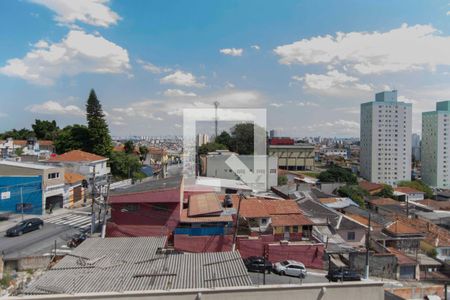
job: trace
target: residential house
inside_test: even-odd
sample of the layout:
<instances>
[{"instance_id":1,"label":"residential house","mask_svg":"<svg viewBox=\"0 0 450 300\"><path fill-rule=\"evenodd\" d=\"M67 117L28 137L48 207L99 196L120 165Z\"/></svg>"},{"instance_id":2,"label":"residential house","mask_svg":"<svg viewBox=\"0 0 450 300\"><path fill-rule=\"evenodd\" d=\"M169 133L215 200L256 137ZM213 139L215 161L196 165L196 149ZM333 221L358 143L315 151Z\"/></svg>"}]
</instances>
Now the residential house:
<instances>
[{"instance_id":1,"label":"residential house","mask_svg":"<svg viewBox=\"0 0 450 300\"><path fill-rule=\"evenodd\" d=\"M163 179L146 181L129 186L115 189L110 191L109 202L111 209L111 217L107 224L107 236L171 236L179 223L183 204L183 190L184 186L182 177L171 177Z\"/></svg>"},{"instance_id":2,"label":"residential house","mask_svg":"<svg viewBox=\"0 0 450 300\"><path fill-rule=\"evenodd\" d=\"M325 226L331 228L331 230L335 232L348 244L356 247L364 245L367 231L367 226L356 221L337 211L327 207L321 203L310 199L305 199L298 202L300 209L304 212L306 216L314 222L316 226Z\"/></svg>"},{"instance_id":3,"label":"residential house","mask_svg":"<svg viewBox=\"0 0 450 300\"><path fill-rule=\"evenodd\" d=\"M30 138L27 140L15 140L11 138L7 138L9 139L0 142L0 157L5 158L15 156L20 152L21 161L31 161L36 162L39 160L48 159L52 153L54 153L55 149L53 141L45 140L37 140L34 138Z\"/></svg>"},{"instance_id":4,"label":"residential house","mask_svg":"<svg viewBox=\"0 0 450 300\"><path fill-rule=\"evenodd\" d=\"M425 193L409 187L397 187L395 188L394 189L394 196L395 196L401 201L407 201L405 202L412 201L417 201L424 200L425 196Z\"/></svg>"},{"instance_id":5,"label":"residential house","mask_svg":"<svg viewBox=\"0 0 450 300\"><path fill-rule=\"evenodd\" d=\"M373 236L373 239L381 243L385 247L390 247L407 252L414 252L418 250L420 246L420 243L425 237L423 233L400 219L397 219L385 227L380 234Z\"/></svg>"},{"instance_id":6,"label":"residential house","mask_svg":"<svg viewBox=\"0 0 450 300\"><path fill-rule=\"evenodd\" d=\"M9 181L14 182L14 177L18 177L16 185L22 185L20 177L35 176L39 176L39 180L42 187L42 195L40 204L37 209L40 214L44 214L46 209L47 210L51 208L54 209L63 207L64 189L64 176L65 172L64 168L42 164L10 161L2 160L4 161L0 161L0 177L10 177ZM16 201L15 200L11 198L10 201ZM30 210L35 211L31 207Z\"/></svg>"},{"instance_id":7,"label":"residential house","mask_svg":"<svg viewBox=\"0 0 450 300\"><path fill-rule=\"evenodd\" d=\"M319 198L319 202L330 208L334 209L338 211L343 212L343 209L350 206L358 206L351 198L345 197L331 197L327 198Z\"/></svg>"},{"instance_id":8,"label":"residential house","mask_svg":"<svg viewBox=\"0 0 450 300\"><path fill-rule=\"evenodd\" d=\"M107 166L108 158L102 156L79 150L73 150L62 154L54 156L47 160L46 162L53 165L64 167L68 172L81 174L86 177L86 179L89 185L90 192L95 178L95 185L101 188L106 186L109 174L111 169Z\"/></svg>"},{"instance_id":9,"label":"residential house","mask_svg":"<svg viewBox=\"0 0 450 300\"><path fill-rule=\"evenodd\" d=\"M439 210L450 211L450 201L440 201L429 199L426 199L422 200L418 200L413 203L418 204L419 204L424 206L428 208L432 211L435 210Z\"/></svg>"},{"instance_id":10,"label":"residential house","mask_svg":"<svg viewBox=\"0 0 450 300\"><path fill-rule=\"evenodd\" d=\"M86 192L85 188L86 184L86 177L80 174L75 173L71 173L65 172L64 177L65 186L64 191L65 191L64 196L64 206L71 208L80 207L86 203Z\"/></svg>"}]
</instances>

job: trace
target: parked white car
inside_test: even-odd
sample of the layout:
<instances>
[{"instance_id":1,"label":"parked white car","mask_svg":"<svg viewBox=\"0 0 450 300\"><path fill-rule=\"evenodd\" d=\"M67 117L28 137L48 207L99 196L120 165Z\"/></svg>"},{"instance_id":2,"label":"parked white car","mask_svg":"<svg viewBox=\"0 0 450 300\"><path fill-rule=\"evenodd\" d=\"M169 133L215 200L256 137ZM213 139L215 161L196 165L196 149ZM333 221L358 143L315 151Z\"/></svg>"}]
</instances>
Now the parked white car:
<instances>
[{"instance_id":1,"label":"parked white car","mask_svg":"<svg viewBox=\"0 0 450 300\"><path fill-rule=\"evenodd\" d=\"M303 263L291 260L287 260L285 261L279 262L274 265L274 271L280 275L288 275L303 278L307 275L307 271Z\"/></svg>"}]
</instances>

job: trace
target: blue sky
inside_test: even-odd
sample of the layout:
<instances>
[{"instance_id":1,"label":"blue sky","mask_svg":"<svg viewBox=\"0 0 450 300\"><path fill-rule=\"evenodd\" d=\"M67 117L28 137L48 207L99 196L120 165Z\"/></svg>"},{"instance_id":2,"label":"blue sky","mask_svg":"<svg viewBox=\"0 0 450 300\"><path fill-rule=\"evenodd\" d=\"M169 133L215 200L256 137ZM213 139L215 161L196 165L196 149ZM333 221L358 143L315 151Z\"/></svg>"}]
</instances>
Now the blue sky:
<instances>
[{"instance_id":1,"label":"blue sky","mask_svg":"<svg viewBox=\"0 0 450 300\"><path fill-rule=\"evenodd\" d=\"M144 135L181 134L182 108L209 107L218 99L222 107L267 108L268 127L276 129L280 134L296 136L359 136L359 103L371 100L377 91L398 88L401 101L413 102L414 132L420 132L420 112L433 109L436 100L450 99L450 7L447 1L252 1L153 1L85 0L73 1L51 0L0 1L0 131L29 126L36 119L55 119L62 126L74 123L84 123L83 109L90 88L94 88L106 111L111 131L114 135Z\"/></svg>"}]
</instances>

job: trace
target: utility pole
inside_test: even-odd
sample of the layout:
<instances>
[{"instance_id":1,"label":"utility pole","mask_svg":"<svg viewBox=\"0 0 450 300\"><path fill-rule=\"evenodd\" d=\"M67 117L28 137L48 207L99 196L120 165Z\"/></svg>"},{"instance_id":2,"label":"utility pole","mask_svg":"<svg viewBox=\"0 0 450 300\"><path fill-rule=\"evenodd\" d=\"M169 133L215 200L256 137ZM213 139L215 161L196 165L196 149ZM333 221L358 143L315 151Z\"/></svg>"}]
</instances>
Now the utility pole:
<instances>
[{"instance_id":1,"label":"utility pole","mask_svg":"<svg viewBox=\"0 0 450 300\"><path fill-rule=\"evenodd\" d=\"M233 236L233 240L232 251L235 251L236 249L236 242L237 234L239 226L239 222L240 212L241 203L244 197L246 199L242 192L239 195L239 200L237 213L236 222L235 230Z\"/></svg>"},{"instance_id":2,"label":"utility pole","mask_svg":"<svg viewBox=\"0 0 450 300\"><path fill-rule=\"evenodd\" d=\"M112 177L108 176L108 182L106 194L106 197L104 197L104 211L102 225L102 230L101 237L104 238L105 238L106 232L106 219L107 211L109 196L110 186L111 178Z\"/></svg>"},{"instance_id":3,"label":"utility pole","mask_svg":"<svg viewBox=\"0 0 450 300\"><path fill-rule=\"evenodd\" d=\"M369 211L368 226L368 230L366 240L366 257L365 274L365 278L366 280L369 279L369 258L370 240L371 221L371 214Z\"/></svg>"},{"instance_id":4,"label":"utility pole","mask_svg":"<svg viewBox=\"0 0 450 300\"><path fill-rule=\"evenodd\" d=\"M215 110L215 138L217 138L218 134L218 108L220 103L217 101L214 102Z\"/></svg>"},{"instance_id":5,"label":"utility pole","mask_svg":"<svg viewBox=\"0 0 450 300\"><path fill-rule=\"evenodd\" d=\"M23 201L23 189L21 186L20 190L21 206L21 218L23 222L24 219L24 209L23 204L24 206Z\"/></svg>"},{"instance_id":6,"label":"utility pole","mask_svg":"<svg viewBox=\"0 0 450 300\"><path fill-rule=\"evenodd\" d=\"M93 169L93 174L92 187L91 194L92 198L91 217L91 234L93 234L94 233L95 221L94 204L95 206L95 193L96 185L95 187L96 173L96 168L94 164Z\"/></svg>"}]
</instances>

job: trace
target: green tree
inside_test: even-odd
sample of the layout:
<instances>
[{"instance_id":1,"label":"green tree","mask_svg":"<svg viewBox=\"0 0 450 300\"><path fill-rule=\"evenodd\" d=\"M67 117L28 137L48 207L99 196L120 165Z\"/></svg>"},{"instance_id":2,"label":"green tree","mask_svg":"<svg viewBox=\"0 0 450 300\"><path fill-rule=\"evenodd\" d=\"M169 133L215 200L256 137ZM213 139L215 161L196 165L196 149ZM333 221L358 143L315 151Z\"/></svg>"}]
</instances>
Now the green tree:
<instances>
[{"instance_id":1,"label":"green tree","mask_svg":"<svg viewBox=\"0 0 450 300\"><path fill-rule=\"evenodd\" d=\"M263 144L259 145L254 144L255 140L254 137L255 131L258 137L257 141L260 141L261 143L265 143L266 139L266 133L264 129L257 125L256 126L252 123L242 123L234 126L231 131L231 135L232 139L231 141L230 150L238 153L242 155L251 155L255 154L254 151L255 148L260 148ZM255 153L258 154L266 154L264 153Z\"/></svg>"},{"instance_id":2,"label":"green tree","mask_svg":"<svg viewBox=\"0 0 450 300\"><path fill-rule=\"evenodd\" d=\"M89 151L90 139L89 132L88 128L84 125L75 124L67 126L60 130L58 134L54 140L55 149L57 154L61 154L68 151L80 149L80 150Z\"/></svg>"},{"instance_id":3,"label":"green tree","mask_svg":"<svg viewBox=\"0 0 450 300\"><path fill-rule=\"evenodd\" d=\"M357 179L356 175L351 172L351 170L337 166L334 165L325 171L321 172L318 177L318 179L322 182L341 182L351 184L355 184L357 183Z\"/></svg>"},{"instance_id":4,"label":"green tree","mask_svg":"<svg viewBox=\"0 0 450 300\"><path fill-rule=\"evenodd\" d=\"M134 143L132 140L129 140L124 143L124 149L125 153L129 154L133 154L135 148Z\"/></svg>"},{"instance_id":5,"label":"green tree","mask_svg":"<svg viewBox=\"0 0 450 300\"><path fill-rule=\"evenodd\" d=\"M346 185L338 189L338 194L343 197L348 197L350 198L357 203L360 207L365 208L365 204L364 197L369 195L367 191L361 188L357 185Z\"/></svg>"},{"instance_id":6,"label":"green tree","mask_svg":"<svg viewBox=\"0 0 450 300\"><path fill-rule=\"evenodd\" d=\"M146 176L141 171L141 163L138 158L134 155L127 154L124 152L120 152L112 151L110 158L110 166L112 175L117 179L124 179L128 178L137 179L141 179Z\"/></svg>"},{"instance_id":7,"label":"green tree","mask_svg":"<svg viewBox=\"0 0 450 300\"><path fill-rule=\"evenodd\" d=\"M430 199L433 198L433 190L421 180L416 180L414 181L402 181L397 184L400 187L409 187L425 193L425 197Z\"/></svg>"},{"instance_id":8,"label":"green tree","mask_svg":"<svg viewBox=\"0 0 450 300\"><path fill-rule=\"evenodd\" d=\"M287 184L288 180L287 176L285 175L279 175L278 178L278 186L285 185Z\"/></svg>"},{"instance_id":9,"label":"green tree","mask_svg":"<svg viewBox=\"0 0 450 300\"><path fill-rule=\"evenodd\" d=\"M147 154L148 156L149 151L148 147L144 145L140 145L139 148L139 156L142 164L147 158Z\"/></svg>"},{"instance_id":10,"label":"green tree","mask_svg":"<svg viewBox=\"0 0 450 300\"><path fill-rule=\"evenodd\" d=\"M15 155L17 156L21 156L23 153L23 148L18 148L16 149L15 150Z\"/></svg>"},{"instance_id":11,"label":"green tree","mask_svg":"<svg viewBox=\"0 0 450 300\"><path fill-rule=\"evenodd\" d=\"M216 137L214 141L215 143L225 145L229 150L231 147L232 142L232 138L231 136L228 132L224 131L221 134Z\"/></svg>"},{"instance_id":12,"label":"green tree","mask_svg":"<svg viewBox=\"0 0 450 300\"><path fill-rule=\"evenodd\" d=\"M109 132L108 126L103 112L102 107L96 95L95 91L91 89L87 102L86 106L87 118L89 133L89 137L90 142L88 151L102 156L109 157L111 153L112 149L112 141Z\"/></svg>"},{"instance_id":13,"label":"green tree","mask_svg":"<svg viewBox=\"0 0 450 300\"><path fill-rule=\"evenodd\" d=\"M383 184L383 187L380 192L377 193L376 196L386 198L393 198L394 196L394 191L391 185Z\"/></svg>"},{"instance_id":14,"label":"green tree","mask_svg":"<svg viewBox=\"0 0 450 300\"><path fill-rule=\"evenodd\" d=\"M209 152L212 152L218 150L227 150L227 147L224 145L216 143L207 143L205 144L204 144L198 148L198 154L201 155L205 155Z\"/></svg>"},{"instance_id":15,"label":"green tree","mask_svg":"<svg viewBox=\"0 0 450 300\"><path fill-rule=\"evenodd\" d=\"M58 134L59 128L55 120L50 121L46 120L42 120L36 119L34 124L32 124L32 128L34 132L37 139L50 140L54 140Z\"/></svg>"},{"instance_id":16,"label":"green tree","mask_svg":"<svg viewBox=\"0 0 450 300\"><path fill-rule=\"evenodd\" d=\"M11 138L15 140L26 140L31 137L35 137L35 135L34 131L24 128L23 128L19 130L14 129L7 131L1 134L0 133L0 138L3 139Z\"/></svg>"}]
</instances>

